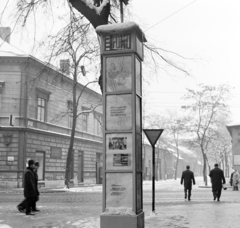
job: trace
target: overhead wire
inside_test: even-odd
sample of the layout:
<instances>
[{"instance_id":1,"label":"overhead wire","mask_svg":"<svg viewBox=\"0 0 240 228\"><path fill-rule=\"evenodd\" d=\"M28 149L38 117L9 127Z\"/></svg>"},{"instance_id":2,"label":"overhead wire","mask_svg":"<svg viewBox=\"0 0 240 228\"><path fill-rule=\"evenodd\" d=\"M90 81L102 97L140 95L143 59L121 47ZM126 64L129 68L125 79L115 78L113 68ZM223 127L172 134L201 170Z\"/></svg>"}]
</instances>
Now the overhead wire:
<instances>
[{"instance_id":1,"label":"overhead wire","mask_svg":"<svg viewBox=\"0 0 240 228\"><path fill-rule=\"evenodd\" d=\"M174 15L186 8L197 1L198 0L194 0L194 1L181 8L168 16L163 19L162 19L158 22L153 25L145 30L143 31L145 32L151 29L157 25L161 23Z\"/></svg>"}]
</instances>

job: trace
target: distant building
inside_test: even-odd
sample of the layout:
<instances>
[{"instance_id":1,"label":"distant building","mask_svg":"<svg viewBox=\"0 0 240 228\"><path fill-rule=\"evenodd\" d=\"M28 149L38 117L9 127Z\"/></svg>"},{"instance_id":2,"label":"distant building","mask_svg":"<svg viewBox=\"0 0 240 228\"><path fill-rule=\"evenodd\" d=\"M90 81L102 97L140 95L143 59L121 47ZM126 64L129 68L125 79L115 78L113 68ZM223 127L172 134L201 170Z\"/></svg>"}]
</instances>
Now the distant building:
<instances>
[{"instance_id":1,"label":"distant building","mask_svg":"<svg viewBox=\"0 0 240 228\"><path fill-rule=\"evenodd\" d=\"M238 123L233 123L226 126L231 136L232 140L232 168L237 170L240 171L240 122Z\"/></svg>"},{"instance_id":2,"label":"distant building","mask_svg":"<svg viewBox=\"0 0 240 228\"><path fill-rule=\"evenodd\" d=\"M47 186L59 186L64 184L64 179L66 159L70 138L72 123L72 96L73 80L66 75L68 63L68 61L60 62L64 67L60 70L44 63L37 59L24 53L1 39L0 40L0 186L22 187L23 175L28 159L34 159L40 163L39 174L39 179ZM102 131L101 127L102 115L102 108L101 105L89 114L82 114L78 119L75 136L73 165L71 169L72 177L75 183L101 183L102 143ZM80 100L78 107L79 111L88 110L93 106L102 103L102 96L91 89L85 88ZM84 86L78 83L76 86L78 94L83 90ZM3 31L2 34L10 40L10 39Z\"/></svg>"},{"instance_id":3,"label":"distant building","mask_svg":"<svg viewBox=\"0 0 240 228\"><path fill-rule=\"evenodd\" d=\"M162 141L159 146L155 145L155 179L160 180L173 179L175 175L175 169L176 165L177 157L176 147L174 145ZM202 176L202 172L203 168L202 163L195 153L191 151L184 147L179 147L179 160L178 164L177 177L180 178L184 170L186 170L186 165L190 165L192 171L194 171L195 176ZM143 180L152 180L152 146L145 143L143 146Z\"/></svg>"}]
</instances>

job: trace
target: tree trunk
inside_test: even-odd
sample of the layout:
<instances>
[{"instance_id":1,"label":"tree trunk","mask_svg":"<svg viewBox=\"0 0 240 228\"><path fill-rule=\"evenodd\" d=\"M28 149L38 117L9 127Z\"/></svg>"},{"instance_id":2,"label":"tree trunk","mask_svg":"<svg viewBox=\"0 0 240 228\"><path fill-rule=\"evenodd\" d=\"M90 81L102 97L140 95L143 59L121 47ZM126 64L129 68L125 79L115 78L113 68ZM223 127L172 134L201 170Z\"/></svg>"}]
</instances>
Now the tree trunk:
<instances>
[{"instance_id":1,"label":"tree trunk","mask_svg":"<svg viewBox=\"0 0 240 228\"><path fill-rule=\"evenodd\" d=\"M207 169L207 158L205 153L203 152L202 151L203 159L203 164L204 162L203 167L203 178L205 185L206 187L208 183L207 182L206 167Z\"/></svg>"},{"instance_id":2,"label":"tree trunk","mask_svg":"<svg viewBox=\"0 0 240 228\"><path fill-rule=\"evenodd\" d=\"M100 14L97 13L95 9L101 9L98 7L94 7L96 6L90 7L84 2L86 1L76 0L69 0L69 1L76 10L78 11L87 18L94 28L95 28L100 25L103 25L108 24L108 20L110 13L110 0L105 3L107 4L105 4L100 12Z\"/></svg>"},{"instance_id":3,"label":"tree trunk","mask_svg":"<svg viewBox=\"0 0 240 228\"><path fill-rule=\"evenodd\" d=\"M177 152L177 158L175 168L175 176L174 178L176 181L177 177L178 166L179 160L179 153L178 144L176 144Z\"/></svg>"},{"instance_id":4,"label":"tree trunk","mask_svg":"<svg viewBox=\"0 0 240 228\"><path fill-rule=\"evenodd\" d=\"M225 165L225 176L228 177L229 177L229 169L227 156L226 151L224 155Z\"/></svg>"},{"instance_id":5,"label":"tree trunk","mask_svg":"<svg viewBox=\"0 0 240 228\"><path fill-rule=\"evenodd\" d=\"M157 163L156 172L157 170L156 175L156 181L159 181L159 152L160 154L159 149L159 145L158 147L157 159Z\"/></svg>"},{"instance_id":6,"label":"tree trunk","mask_svg":"<svg viewBox=\"0 0 240 228\"><path fill-rule=\"evenodd\" d=\"M77 118L77 110L76 93L77 73L77 71L75 68L74 77L73 94L73 117L71 133L70 142L68 150L67 157L65 173L65 185L68 189L69 187L69 183L71 176L71 166L72 164L74 170L73 158L73 149L74 143L75 133Z\"/></svg>"},{"instance_id":7,"label":"tree trunk","mask_svg":"<svg viewBox=\"0 0 240 228\"><path fill-rule=\"evenodd\" d=\"M193 172L195 172L196 166L198 159L198 155L196 159L197 160L195 160L193 168Z\"/></svg>"},{"instance_id":8,"label":"tree trunk","mask_svg":"<svg viewBox=\"0 0 240 228\"><path fill-rule=\"evenodd\" d=\"M177 177L178 166L179 160L179 156L177 156L177 158L175 168L175 176L174 178L176 181Z\"/></svg>"},{"instance_id":9,"label":"tree trunk","mask_svg":"<svg viewBox=\"0 0 240 228\"><path fill-rule=\"evenodd\" d=\"M162 179L166 180L167 179L166 176L166 172L167 174L166 169L166 161L165 154L163 151L163 157L164 167L163 171L164 169L164 174L163 172L164 178Z\"/></svg>"},{"instance_id":10,"label":"tree trunk","mask_svg":"<svg viewBox=\"0 0 240 228\"><path fill-rule=\"evenodd\" d=\"M146 154L145 150L145 146L143 143L143 180L147 179L146 178L146 176L145 169L146 171L145 166L145 156L146 158L145 154Z\"/></svg>"}]
</instances>

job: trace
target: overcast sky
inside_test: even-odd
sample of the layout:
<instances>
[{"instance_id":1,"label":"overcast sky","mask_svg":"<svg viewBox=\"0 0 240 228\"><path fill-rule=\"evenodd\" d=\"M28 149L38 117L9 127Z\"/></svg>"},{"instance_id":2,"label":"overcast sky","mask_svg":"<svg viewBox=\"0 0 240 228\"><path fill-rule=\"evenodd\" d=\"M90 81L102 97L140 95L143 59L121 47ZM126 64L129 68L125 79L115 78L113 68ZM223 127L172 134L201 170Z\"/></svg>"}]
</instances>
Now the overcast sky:
<instances>
[{"instance_id":1,"label":"overcast sky","mask_svg":"<svg viewBox=\"0 0 240 228\"><path fill-rule=\"evenodd\" d=\"M133 11L138 18L137 22L142 24L148 41L153 43L158 46L177 53L184 57L193 60L185 60L177 57L177 63L184 67L192 76L186 77L180 71L170 70L171 77L165 71L161 71L157 77L147 88L147 106L148 111L154 113L163 112L167 109L173 109L181 104L180 97L184 94L185 88L194 88L197 83L211 84L228 83L235 88L233 91L233 98L231 103L232 119L240 123L239 112L240 114L240 74L239 59L240 47L240 32L239 28L240 14L240 0L234 0L151 0L147 1L132 1Z\"/></svg>"},{"instance_id":2,"label":"overcast sky","mask_svg":"<svg viewBox=\"0 0 240 228\"><path fill-rule=\"evenodd\" d=\"M146 35L148 42L167 50L172 51L184 57L180 58L170 54L168 56L180 66L189 72L191 76L187 76L183 73L167 66L163 64L163 69L151 77L151 82L146 88L146 108L148 114L166 113L166 110L173 110L179 107L183 104L181 98L185 92L185 88L194 88L197 83L216 85L220 83L227 83L234 87L233 92L233 98L230 104L231 108L233 121L240 122L239 114L240 112L240 82L239 78L240 74L239 60L240 46L240 32L239 28L240 14L240 0L150 0L146 1L140 0L132 0L129 7L137 23L139 24ZM20 32L12 34L11 43L27 52L35 33L37 43L41 41L42 32L34 33L28 26L23 31L23 39L19 39ZM13 27L13 24L5 18L4 23L0 26L9 26ZM9 0L1 0L0 11L2 11L3 5ZM63 12L56 8L55 14L61 15ZM56 29L56 23L50 29ZM45 30L48 27L44 26ZM8 2L14 2L14 0ZM24 34L28 32L28 35Z\"/></svg>"}]
</instances>

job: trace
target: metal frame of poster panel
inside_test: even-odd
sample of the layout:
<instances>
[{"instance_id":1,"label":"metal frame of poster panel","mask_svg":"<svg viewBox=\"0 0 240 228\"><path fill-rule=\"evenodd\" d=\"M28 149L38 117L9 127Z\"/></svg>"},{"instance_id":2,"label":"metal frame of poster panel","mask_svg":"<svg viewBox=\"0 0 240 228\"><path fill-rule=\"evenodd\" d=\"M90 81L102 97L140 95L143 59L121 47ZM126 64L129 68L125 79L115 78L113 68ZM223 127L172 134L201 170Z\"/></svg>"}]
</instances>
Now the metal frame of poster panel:
<instances>
[{"instance_id":1,"label":"metal frame of poster panel","mask_svg":"<svg viewBox=\"0 0 240 228\"><path fill-rule=\"evenodd\" d=\"M133 151L132 138L132 134L130 133L126 133L122 132L124 133L107 133L106 136L106 170L111 171L124 171L124 170L129 172L132 171L132 162L133 164L132 157Z\"/></svg>"},{"instance_id":2,"label":"metal frame of poster panel","mask_svg":"<svg viewBox=\"0 0 240 228\"><path fill-rule=\"evenodd\" d=\"M138 92L137 88L137 78L138 78L136 74L135 78L136 76L136 95L137 95L142 98L142 62L136 54L135 57L135 62L134 60L135 68L135 72L137 75L137 69L138 71L137 66L137 62L138 62L140 67L139 72L139 77L140 79L139 81L140 87Z\"/></svg>"},{"instance_id":3,"label":"metal frame of poster panel","mask_svg":"<svg viewBox=\"0 0 240 228\"><path fill-rule=\"evenodd\" d=\"M139 56L142 62L144 58L144 47L143 42L140 41L141 39L140 40L139 35L136 31L135 34L136 38L135 36L136 41L135 44L136 45L135 49L138 56L138 58ZM141 52L140 53L138 48L139 46L138 45L139 43L142 44L140 48L141 48Z\"/></svg>"},{"instance_id":4,"label":"metal frame of poster panel","mask_svg":"<svg viewBox=\"0 0 240 228\"><path fill-rule=\"evenodd\" d=\"M135 179L134 182L135 196L133 196L134 198L134 212L137 214L141 212L142 210L142 179L139 185L139 175L142 176L142 168L139 171L139 162L141 163L141 167L142 167L142 160L141 149L138 151L138 138L139 136L141 141L142 137L142 96L141 98L142 92L142 62L139 58L137 54L135 52L134 59L134 74L135 74L133 78L134 82L133 94L134 106L134 112L133 117L137 117L133 118L134 124L133 136L134 140L134 152L135 166L133 170ZM140 86L139 91L137 91L137 61L139 62L140 66L139 78L139 82ZM139 116L138 115L138 119L137 116L137 112ZM136 122L139 121L139 123ZM140 126L137 125L139 124Z\"/></svg>"},{"instance_id":5,"label":"metal frame of poster panel","mask_svg":"<svg viewBox=\"0 0 240 228\"><path fill-rule=\"evenodd\" d=\"M132 210L132 208L133 200L132 195L134 191L132 183L133 181L133 176L134 176L132 172L120 172L114 171L116 172L107 172L106 175L106 209L116 207L122 207Z\"/></svg>"},{"instance_id":6,"label":"metal frame of poster panel","mask_svg":"<svg viewBox=\"0 0 240 228\"><path fill-rule=\"evenodd\" d=\"M107 58L118 57L131 56L131 71L132 87L129 91L128 89L121 91L107 91L107 76L103 78L103 98L104 96L103 103L104 107L107 109L107 96L111 96L115 95L116 96L129 94L131 97L132 107L132 128L128 130L120 129L122 130L107 129L107 125L106 121L107 115L107 111L108 110L104 110L103 121L103 139L106 142L108 133L109 134L127 134L132 135L131 138L133 143L132 148L132 169L130 170L108 170L107 167L107 153L106 143L105 144L103 150L103 168L104 166L103 173L104 176L103 181L103 190L105 194L103 196L104 198L102 207L102 211L105 212L106 208L106 203L107 198L106 194L106 186L107 184L106 175L112 173L131 173L133 177L132 179L132 183L133 195L136 188L135 183L135 178L136 174L135 167L135 153L134 155L135 147L135 128L134 124L135 124L134 120L135 108L136 107L135 102L134 92L136 87L134 83L136 83L134 79L135 77L135 56L136 56L135 52L129 52L127 53L122 54L124 53L103 56L103 73L104 71L106 75L107 73ZM136 203L135 201L135 197L133 197L132 208L132 210L136 213L135 207Z\"/></svg>"},{"instance_id":7,"label":"metal frame of poster panel","mask_svg":"<svg viewBox=\"0 0 240 228\"><path fill-rule=\"evenodd\" d=\"M106 77L104 77L105 81L105 89L106 95L109 94L115 94L113 95L119 94L123 94L127 93L128 94L132 94L133 86L133 76L134 70L135 70L133 66L134 66L133 61L134 61L133 56L136 54L132 53L125 53L124 55L122 54L116 54L109 56L104 56L103 59L104 64L104 69L106 73ZM123 81L120 80L125 80L127 79L128 73L127 71L122 71L124 66L124 61L126 64L126 60L123 58L125 57L129 57L131 58L131 62L129 63L131 67L130 78L131 76L131 88L127 89L122 88L122 90L118 89L110 91L109 91L107 83L108 81L108 71L107 73L108 67L110 68L111 78L116 79L114 80L112 80L111 85L114 89L114 87L117 80L117 84L119 85L123 84ZM113 62L108 66L107 67L108 61L108 59L114 59L116 58L120 58L116 61L118 61L117 66ZM123 75L122 79L120 78L122 77L118 77L120 74Z\"/></svg>"},{"instance_id":8,"label":"metal frame of poster panel","mask_svg":"<svg viewBox=\"0 0 240 228\"><path fill-rule=\"evenodd\" d=\"M126 132L131 131L134 127L134 122L132 122L133 109L134 109L132 98L131 94L120 94L116 95L112 94L108 94L107 96L106 94L106 119L108 120L106 124L106 129L107 133L121 132L126 131Z\"/></svg>"}]
</instances>

